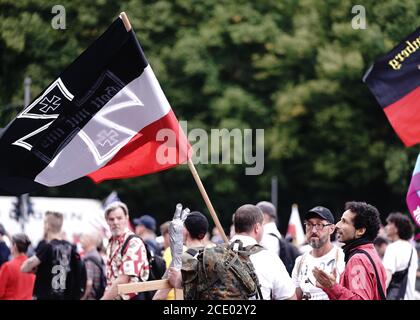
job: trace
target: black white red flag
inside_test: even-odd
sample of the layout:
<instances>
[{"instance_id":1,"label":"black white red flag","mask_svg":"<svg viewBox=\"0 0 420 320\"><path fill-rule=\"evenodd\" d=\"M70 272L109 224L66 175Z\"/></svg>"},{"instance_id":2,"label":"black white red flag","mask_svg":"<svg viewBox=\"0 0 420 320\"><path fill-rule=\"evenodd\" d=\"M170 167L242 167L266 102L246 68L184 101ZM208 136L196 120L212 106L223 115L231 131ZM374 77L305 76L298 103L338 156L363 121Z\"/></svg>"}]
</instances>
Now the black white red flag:
<instances>
[{"instance_id":1,"label":"black white red flag","mask_svg":"<svg viewBox=\"0 0 420 320\"><path fill-rule=\"evenodd\" d=\"M9 194L20 194L30 192L41 186L57 186L65 184L81 177L88 176L96 182L107 180L139 176L167 169L187 161L190 146L151 68L133 31L127 31L119 17L104 33L69 66L27 107L3 130L0 140L0 189Z\"/></svg>"}]
</instances>

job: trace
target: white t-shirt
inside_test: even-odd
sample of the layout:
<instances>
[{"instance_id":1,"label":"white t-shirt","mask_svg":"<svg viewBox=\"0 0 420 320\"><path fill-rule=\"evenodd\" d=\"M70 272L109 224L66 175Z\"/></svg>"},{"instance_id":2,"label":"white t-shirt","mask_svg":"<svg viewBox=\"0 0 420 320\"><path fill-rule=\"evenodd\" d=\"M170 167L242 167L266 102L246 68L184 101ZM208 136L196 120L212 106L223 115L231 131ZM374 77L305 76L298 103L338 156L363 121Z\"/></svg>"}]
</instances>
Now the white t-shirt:
<instances>
[{"instance_id":1,"label":"white t-shirt","mask_svg":"<svg viewBox=\"0 0 420 320\"><path fill-rule=\"evenodd\" d=\"M304 294L310 293L310 300L329 300L327 294L320 288L316 287L316 280L312 272L315 266L328 273L332 274L333 269L337 267L337 284L339 279L345 268L344 253L341 248L334 246L326 255L319 257L313 257L310 251L302 255L297 258L292 273L292 279L296 288L300 287Z\"/></svg>"},{"instance_id":2,"label":"white t-shirt","mask_svg":"<svg viewBox=\"0 0 420 320\"><path fill-rule=\"evenodd\" d=\"M405 270L403 269L407 268L410 257L412 251L412 256L408 274L407 287L406 294L405 292L404 300L415 300L415 289L416 273L418 265L418 258L416 249L411 245L411 243L405 240L397 240L387 246L382 263L383 263L385 269L391 271L392 274L398 271Z\"/></svg>"},{"instance_id":3,"label":"white t-shirt","mask_svg":"<svg viewBox=\"0 0 420 320\"><path fill-rule=\"evenodd\" d=\"M251 255L250 259L253 265L261 287L261 290L264 300L282 300L287 299L293 296L295 292L295 287L283 263L280 259L279 256L268 250L263 249L257 253ZM257 244L256 240L252 237L240 235L235 235L231 240L232 242L238 239L242 241L243 246L247 246Z\"/></svg>"},{"instance_id":4,"label":"white t-shirt","mask_svg":"<svg viewBox=\"0 0 420 320\"><path fill-rule=\"evenodd\" d=\"M262 240L260 241L260 245L278 255L280 247L279 246L279 240L277 239L282 237L276 226L275 222L271 222L269 223L268 223L263 226L264 230ZM272 235L273 234L275 234L278 238Z\"/></svg>"}]
</instances>

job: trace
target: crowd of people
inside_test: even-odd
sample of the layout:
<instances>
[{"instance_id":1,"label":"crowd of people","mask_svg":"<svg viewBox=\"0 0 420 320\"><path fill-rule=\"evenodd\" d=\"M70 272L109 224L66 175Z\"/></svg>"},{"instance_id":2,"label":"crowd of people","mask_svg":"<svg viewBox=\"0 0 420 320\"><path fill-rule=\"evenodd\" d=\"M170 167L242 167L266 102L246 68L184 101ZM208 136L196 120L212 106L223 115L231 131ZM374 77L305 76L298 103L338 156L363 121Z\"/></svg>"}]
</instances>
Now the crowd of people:
<instances>
[{"instance_id":1,"label":"crowd of people","mask_svg":"<svg viewBox=\"0 0 420 320\"><path fill-rule=\"evenodd\" d=\"M266 300L344 300L419 299L420 272L418 271L419 247L413 239L414 227L409 217L400 213L389 213L386 225L382 226L378 210L373 206L363 202L347 202L340 218L336 221L333 213L327 207L317 206L304 213L304 223L306 238L305 245L298 247L283 237L278 228L277 213L275 206L267 201L240 206L232 215L232 225L229 241L250 249L249 258L256 276L261 297ZM128 207L122 202L116 201L105 207L104 215L112 236L105 241L98 233L81 233L78 246L65 239L63 231L63 215L58 212L49 211L44 214L44 238L33 248L27 235L21 233L10 236L0 223L0 299L28 300L32 299L43 300L79 299L84 300L116 300L141 299L169 300L174 299L173 289L161 289L151 295L136 293L119 294L117 285L148 281L156 266L150 257L162 257L167 267L162 278L167 278L174 288L184 289L184 299L196 299L191 293L192 282L188 278L196 265L199 254L207 248L223 245L223 239L216 227L210 236L208 218L199 211L184 211L180 226L176 226L173 221L165 221L158 229L156 220L148 214L131 220ZM77 273L79 266L83 266L85 273L83 278ZM159 228L160 236L155 233Z\"/></svg>"}]
</instances>

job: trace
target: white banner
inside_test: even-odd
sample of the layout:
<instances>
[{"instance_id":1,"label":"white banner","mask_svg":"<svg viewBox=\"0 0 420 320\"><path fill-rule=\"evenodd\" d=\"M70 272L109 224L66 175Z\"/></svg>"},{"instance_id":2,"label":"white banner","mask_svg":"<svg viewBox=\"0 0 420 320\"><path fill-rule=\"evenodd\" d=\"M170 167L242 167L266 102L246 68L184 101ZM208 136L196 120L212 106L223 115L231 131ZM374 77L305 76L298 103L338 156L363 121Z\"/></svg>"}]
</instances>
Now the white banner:
<instances>
[{"instance_id":1,"label":"white banner","mask_svg":"<svg viewBox=\"0 0 420 320\"><path fill-rule=\"evenodd\" d=\"M16 221L13 217L13 211L15 207L12 203L17 201L17 197L0 196L0 221L4 226L8 234L11 236L16 233L23 232L27 234L31 240L33 245L36 246L43 236L43 224L44 216L46 211L57 211L63 213L64 216L63 231L67 240L73 242L77 239L81 233L97 231L105 238L110 236L109 228L104 217L104 211L102 207L102 203L98 200L93 199L65 198L30 197L34 212L26 221Z\"/></svg>"}]
</instances>

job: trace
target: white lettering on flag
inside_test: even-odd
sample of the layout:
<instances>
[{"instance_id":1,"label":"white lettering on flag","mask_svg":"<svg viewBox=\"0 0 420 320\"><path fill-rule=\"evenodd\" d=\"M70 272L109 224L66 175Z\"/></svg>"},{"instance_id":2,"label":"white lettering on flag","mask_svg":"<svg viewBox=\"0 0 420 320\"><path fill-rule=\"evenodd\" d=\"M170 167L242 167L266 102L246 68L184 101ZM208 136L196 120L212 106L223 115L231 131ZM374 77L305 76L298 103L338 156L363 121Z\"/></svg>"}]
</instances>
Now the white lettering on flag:
<instances>
[{"instance_id":1,"label":"white lettering on flag","mask_svg":"<svg viewBox=\"0 0 420 320\"><path fill-rule=\"evenodd\" d=\"M67 183L99 169L112 159L122 147L126 144L145 127L165 116L170 110L170 106L151 68L147 66L141 75L123 88L105 104L102 108L83 128L55 157L46 168L37 175L35 181L48 186L55 186ZM73 160L75 156L79 157L77 163ZM87 147L90 152L86 152Z\"/></svg>"}]
</instances>

